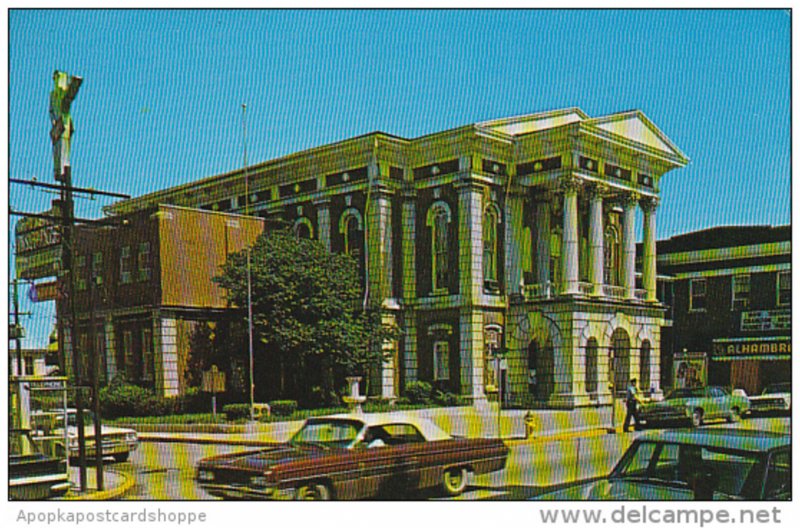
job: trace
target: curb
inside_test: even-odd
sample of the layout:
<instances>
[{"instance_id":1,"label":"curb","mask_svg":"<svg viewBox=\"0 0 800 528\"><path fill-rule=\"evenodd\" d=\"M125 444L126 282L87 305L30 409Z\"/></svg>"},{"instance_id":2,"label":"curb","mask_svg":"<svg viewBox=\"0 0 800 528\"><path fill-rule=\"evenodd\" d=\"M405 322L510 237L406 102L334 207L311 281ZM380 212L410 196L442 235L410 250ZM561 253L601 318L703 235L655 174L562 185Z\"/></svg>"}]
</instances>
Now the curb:
<instances>
[{"instance_id":1,"label":"curb","mask_svg":"<svg viewBox=\"0 0 800 528\"><path fill-rule=\"evenodd\" d=\"M92 493L88 493L84 495L71 496L67 496L62 500L71 501L102 501L113 500L120 497L132 488L135 482L132 476L128 473L115 470L107 470L107 472L115 473L123 478L123 483L119 486L109 490L105 490Z\"/></svg>"}]
</instances>

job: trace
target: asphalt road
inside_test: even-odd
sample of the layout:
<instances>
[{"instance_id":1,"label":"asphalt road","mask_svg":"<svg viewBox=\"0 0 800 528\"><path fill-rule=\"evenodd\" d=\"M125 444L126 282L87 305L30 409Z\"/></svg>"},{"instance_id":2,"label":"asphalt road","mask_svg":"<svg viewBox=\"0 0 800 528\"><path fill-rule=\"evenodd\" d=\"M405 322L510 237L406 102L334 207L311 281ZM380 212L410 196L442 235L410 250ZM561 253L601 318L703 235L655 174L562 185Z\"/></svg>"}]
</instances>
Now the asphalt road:
<instances>
[{"instance_id":1,"label":"asphalt road","mask_svg":"<svg viewBox=\"0 0 800 528\"><path fill-rule=\"evenodd\" d=\"M607 474L639 432L543 442L509 442L510 454L506 469L492 474L473 477L468 488L458 500L523 500L537 495L558 484ZM136 482L122 500L215 500L196 485L193 479L197 461L206 456L244 450L239 446L211 445L175 443L142 442L127 462L116 466L132 473ZM745 420L734 426L752 429L789 430L789 417L770 417ZM451 500L435 492L413 499ZM716 424L708 427L731 427L731 424Z\"/></svg>"}]
</instances>

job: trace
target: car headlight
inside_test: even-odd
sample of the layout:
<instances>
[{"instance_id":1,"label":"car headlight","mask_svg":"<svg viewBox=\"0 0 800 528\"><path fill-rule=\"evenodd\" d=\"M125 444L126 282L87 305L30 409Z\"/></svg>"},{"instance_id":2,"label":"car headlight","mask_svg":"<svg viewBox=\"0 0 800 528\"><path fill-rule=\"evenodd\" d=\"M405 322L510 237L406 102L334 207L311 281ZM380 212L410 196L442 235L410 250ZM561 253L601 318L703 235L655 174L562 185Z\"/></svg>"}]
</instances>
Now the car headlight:
<instances>
[{"instance_id":1,"label":"car headlight","mask_svg":"<svg viewBox=\"0 0 800 528\"><path fill-rule=\"evenodd\" d=\"M213 481L214 479L214 475L213 471L206 469L199 469L197 475L197 479L200 481Z\"/></svg>"}]
</instances>

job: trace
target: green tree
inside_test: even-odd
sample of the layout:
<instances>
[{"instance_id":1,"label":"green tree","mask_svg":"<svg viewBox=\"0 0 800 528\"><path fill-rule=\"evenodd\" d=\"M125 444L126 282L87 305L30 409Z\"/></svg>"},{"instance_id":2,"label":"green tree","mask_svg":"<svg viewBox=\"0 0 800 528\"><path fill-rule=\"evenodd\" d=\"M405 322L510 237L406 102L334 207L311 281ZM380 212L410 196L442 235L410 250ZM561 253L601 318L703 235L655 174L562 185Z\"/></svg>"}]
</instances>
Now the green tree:
<instances>
[{"instance_id":1,"label":"green tree","mask_svg":"<svg viewBox=\"0 0 800 528\"><path fill-rule=\"evenodd\" d=\"M383 324L381 310L364 306L357 262L348 254L331 254L320 242L304 239L297 240L290 232L282 230L265 233L259 237L251 248L251 272L254 333L261 344L256 361L270 357L279 360L281 395L309 393L316 380L328 392L335 390L334 383L346 375L364 375L367 380L369 371L379 367L384 357L382 345L386 339L396 339L398 331ZM244 308L247 302L246 264L247 250L229 255L220 275L213 280L227 291L227 299L233 305Z\"/></svg>"}]
</instances>

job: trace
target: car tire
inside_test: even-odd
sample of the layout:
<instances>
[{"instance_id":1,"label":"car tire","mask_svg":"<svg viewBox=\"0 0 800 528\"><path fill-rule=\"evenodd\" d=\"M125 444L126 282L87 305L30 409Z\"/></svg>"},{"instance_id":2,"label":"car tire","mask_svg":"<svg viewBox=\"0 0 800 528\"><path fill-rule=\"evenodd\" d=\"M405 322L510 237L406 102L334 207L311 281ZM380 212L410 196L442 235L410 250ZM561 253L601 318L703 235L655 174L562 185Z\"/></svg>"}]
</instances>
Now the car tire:
<instances>
[{"instance_id":1,"label":"car tire","mask_svg":"<svg viewBox=\"0 0 800 528\"><path fill-rule=\"evenodd\" d=\"M703 425L703 421L704 413L702 409L695 409L692 414L691 419L691 423L692 427L699 427Z\"/></svg>"},{"instance_id":2,"label":"car tire","mask_svg":"<svg viewBox=\"0 0 800 528\"><path fill-rule=\"evenodd\" d=\"M459 468L450 468L444 471L443 475L442 486L446 494L453 497L460 495L466 488L468 479L468 472L466 468L463 467Z\"/></svg>"},{"instance_id":3,"label":"car tire","mask_svg":"<svg viewBox=\"0 0 800 528\"><path fill-rule=\"evenodd\" d=\"M739 408L737 407L733 407L735 408L732 408L730 413L728 417L727 416L727 421L731 423L735 423L741 421L741 412Z\"/></svg>"},{"instance_id":4,"label":"car tire","mask_svg":"<svg viewBox=\"0 0 800 528\"><path fill-rule=\"evenodd\" d=\"M114 460L119 463L126 462L129 458L129 452L124 452L126 453L122 453L114 454L113 456Z\"/></svg>"},{"instance_id":5,"label":"car tire","mask_svg":"<svg viewBox=\"0 0 800 528\"><path fill-rule=\"evenodd\" d=\"M331 500L331 493L329 489L326 485L318 483L313 483L299 487L297 491L297 500L318 501L324 501Z\"/></svg>"}]
</instances>

